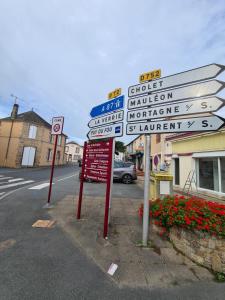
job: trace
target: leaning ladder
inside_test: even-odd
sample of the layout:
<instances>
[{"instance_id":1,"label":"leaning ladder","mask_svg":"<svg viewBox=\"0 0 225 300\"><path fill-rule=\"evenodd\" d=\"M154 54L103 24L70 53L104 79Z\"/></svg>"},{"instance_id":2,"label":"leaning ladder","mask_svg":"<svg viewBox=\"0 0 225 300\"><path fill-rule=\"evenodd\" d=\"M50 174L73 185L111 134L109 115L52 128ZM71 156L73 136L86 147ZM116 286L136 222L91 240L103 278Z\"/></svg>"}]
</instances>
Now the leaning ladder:
<instances>
[{"instance_id":1,"label":"leaning ladder","mask_svg":"<svg viewBox=\"0 0 225 300\"><path fill-rule=\"evenodd\" d=\"M190 192L191 190L192 192L192 183L196 184L195 185L195 187L197 187L196 176L196 172L195 170L191 170L189 173L184 185L183 190L184 193L185 191L188 195Z\"/></svg>"}]
</instances>

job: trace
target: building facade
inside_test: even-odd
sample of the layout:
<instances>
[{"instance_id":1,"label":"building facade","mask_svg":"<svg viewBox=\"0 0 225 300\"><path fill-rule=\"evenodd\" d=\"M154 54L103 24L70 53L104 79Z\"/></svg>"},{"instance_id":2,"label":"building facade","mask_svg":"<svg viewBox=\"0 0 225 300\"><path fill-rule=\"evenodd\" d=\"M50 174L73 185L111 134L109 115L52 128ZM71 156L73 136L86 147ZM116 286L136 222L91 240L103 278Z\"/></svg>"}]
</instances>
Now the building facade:
<instances>
[{"instance_id":1,"label":"building facade","mask_svg":"<svg viewBox=\"0 0 225 300\"><path fill-rule=\"evenodd\" d=\"M125 152L126 160L132 161L136 166L137 170L142 170L144 169L145 153L145 136L143 135L141 135L137 137L128 144L126 146L126 154Z\"/></svg>"},{"instance_id":2,"label":"building facade","mask_svg":"<svg viewBox=\"0 0 225 300\"><path fill-rule=\"evenodd\" d=\"M66 143L65 151L66 157L66 161L69 163L75 163L77 162L83 158L83 146L82 146L77 143L73 141Z\"/></svg>"},{"instance_id":3,"label":"building facade","mask_svg":"<svg viewBox=\"0 0 225 300\"><path fill-rule=\"evenodd\" d=\"M199 133L187 133L171 135L166 138L166 140L172 143L171 152L171 172L174 177L174 187L176 188L183 189L188 178L191 180L192 189L199 193L203 193L208 195L212 195L221 197L225 197L225 130L223 129L217 132Z\"/></svg>"},{"instance_id":4,"label":"building facade","mask_svg":"<svg viewBox=\"0 0 225 300\"><path fill-rule=\"evenodd\" d=\"M18 105L14 104L12 112L10 117L0 119L0 167L7 167L15 168L26 167L31 167L50 166L52 162L53 151L54 147L55 136L51 135L51 125L37 114L33 111L30 111L18 114ZM63 134L58 137L58 140L55 164L57 165L61 165L65 163L65 156L64 154L67 135Z\"/></svg>"}]
</instances>

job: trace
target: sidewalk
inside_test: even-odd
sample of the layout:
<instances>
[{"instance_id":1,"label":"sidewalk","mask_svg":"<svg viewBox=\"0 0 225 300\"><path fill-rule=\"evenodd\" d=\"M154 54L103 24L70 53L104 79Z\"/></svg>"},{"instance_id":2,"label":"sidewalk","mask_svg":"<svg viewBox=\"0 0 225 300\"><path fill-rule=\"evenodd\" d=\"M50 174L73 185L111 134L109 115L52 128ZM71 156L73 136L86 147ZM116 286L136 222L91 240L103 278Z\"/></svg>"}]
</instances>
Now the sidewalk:
<instances>
[{"instance_id":1,"label":"sidewalk","mask_svg":"<svg viewBox=\"0 0 225 300\"><path fill-rule=\"evenodd\" d=\"M66 233L75 244L79 244L82 251L89 257L106 273L111 263L115 263L119 266L112 279L121 287L137 287L150 288L169 287L203 281L212 281L214 277L209 271L195 264L175 250L170 242L162 239L156 233L150 232L150 246L147 248L140 247L142 236L142 225L137 213L138 208L142 200L138 199L113 198L111 216L111 225L109 229L109 240L102 239L104 215L104 199L99 197L87 197L83 198L82 217L81 221L76 219L75 214L78 199L72 196L68 196L63 199L49 212L52 217L57 223Z\"/></svg>"}]
</instances>

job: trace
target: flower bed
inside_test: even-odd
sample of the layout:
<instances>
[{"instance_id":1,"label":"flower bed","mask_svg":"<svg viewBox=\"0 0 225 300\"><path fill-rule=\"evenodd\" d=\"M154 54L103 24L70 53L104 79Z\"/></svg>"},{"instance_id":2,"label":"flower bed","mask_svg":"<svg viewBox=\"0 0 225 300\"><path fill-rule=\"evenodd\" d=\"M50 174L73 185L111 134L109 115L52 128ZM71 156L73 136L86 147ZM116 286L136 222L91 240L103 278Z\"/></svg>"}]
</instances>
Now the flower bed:
<instances>
[{"instance_id":1,"label":"flower bed","mask_svg":"<svg viewBox=\"0 0 225 300\"><path fill-rule=\"evenodd\" d=\"M153 222L153 228L162 234L167 233L170 239L174 244L176 248L194 261L215 271L225 273L225 205L220 204L193 197L189 198L175 195L176 196L167 196L162 200L150 201L150 215ZM143 204L139 209L139 214L141 218L143 215Z\"/></svg>"},{"instance_id":2,"label":"flower bed","mask_svg":"<svg viewBox=\"0 0 225 300\"><path fill-rule=\"evenodd\" d=\"M158 199L150 202L150 216L154 218L155 224L161 226L164 230L168 230L172 227L175 226L191 230L197 230L209 233L211 235L225 237L225 205L213 202L208 201L195 197L189 198L182 196L174 195L176 196L167 196L162 200ZM139 215L142 216L143 214L143 204L139 210Z\"/></svg>"}]
</instances>

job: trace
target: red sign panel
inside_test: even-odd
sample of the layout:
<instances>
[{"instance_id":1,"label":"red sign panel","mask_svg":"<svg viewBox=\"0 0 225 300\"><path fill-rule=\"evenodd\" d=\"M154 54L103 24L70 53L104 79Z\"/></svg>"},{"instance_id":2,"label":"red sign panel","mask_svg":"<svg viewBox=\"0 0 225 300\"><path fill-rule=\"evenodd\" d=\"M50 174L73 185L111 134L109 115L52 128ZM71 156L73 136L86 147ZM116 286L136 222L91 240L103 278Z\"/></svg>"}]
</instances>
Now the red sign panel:
<instances>
[{"instance_id":1,"label":"red sign panel","mask_svg":"<svg viewBox=\"0 0 225 300\"><path fill-rule=\"evenodd\" d=\"M84 159L84 174L83 172L84 179L90 179L94 181L103 182L107 182L107 179L111 172L112 150L112 142L110 141L105 141L107 142L100 141L102 142L90 143L86 144L86 149Z\"/></svg>"}]
</instances>

